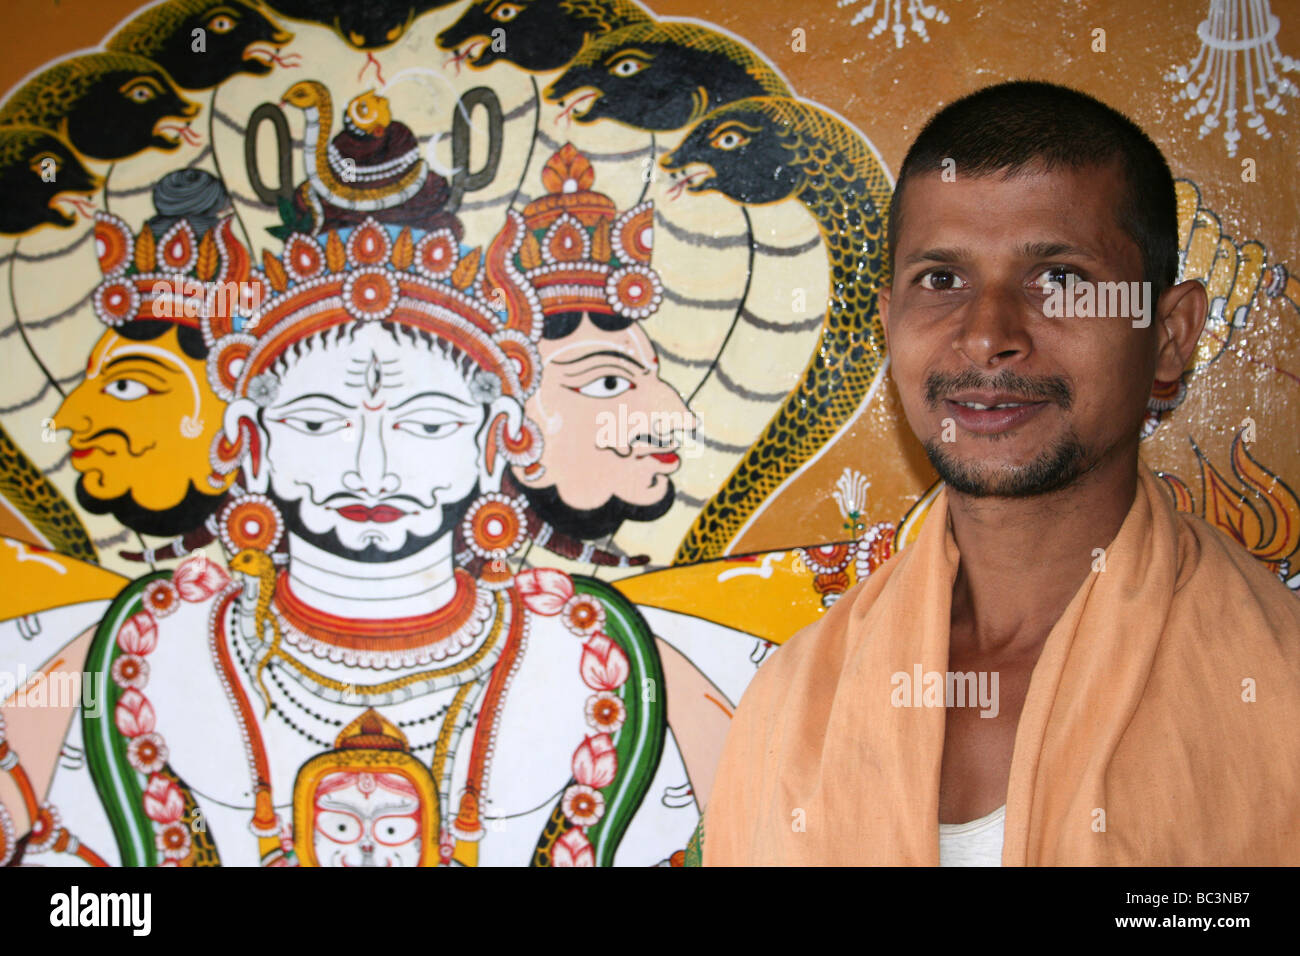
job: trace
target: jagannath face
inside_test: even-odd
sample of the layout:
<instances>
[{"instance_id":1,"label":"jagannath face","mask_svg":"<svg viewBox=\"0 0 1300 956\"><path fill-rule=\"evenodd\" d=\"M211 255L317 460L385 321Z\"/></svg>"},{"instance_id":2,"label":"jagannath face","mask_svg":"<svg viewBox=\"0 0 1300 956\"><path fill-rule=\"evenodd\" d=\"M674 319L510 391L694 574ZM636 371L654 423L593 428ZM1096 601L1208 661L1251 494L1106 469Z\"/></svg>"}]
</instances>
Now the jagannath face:
<instances>
[{"instance_id":1,"label":"jagannath face","mask_svg":"<svg viewBox=\"0 0 1300 956\"><path fill-rule=\"evenodd\" d=\"M423 809L418 789L401 774L341 771L322 776L314 794L312 843L317 865L339 867L411 867L419 865L423 850Z\"/></svg>"},{"instance_id":2,"label":"jagannath face","mask_svg":"<svg viewBox=\"0 0 1300 956\"><path fill-rule=\"evenodd\" d=\"M411 339L377 323L336 329L296 346L287 366L277 365L277 381L260 417L266 438L265 456L271 493L296 509L296 521L311 535L338 541L345 549L383 554L406 553L408 534L412 540L436 538L480 484L483 433L490 399L475 389L474 367L449 355L437 340Z\"/></svg>"},{"instance_id":3,"label":"jagannath face","mask_svg":"<svg viewBox=\"0 0 1300 956\"><path fill-rule=\"evenodd\" d=\"M223 490L211 487L207 480L210 473L209 448L222 423L224 405L207 384L204 360L188 355L182 348L174 324L157 338L141 341L129 339L112 330L105 332L90 354L85 379L68 395L55 414L55 428L70 430L71 464L82 474L85 493L98 500L114 499L129 492L140 507L162 512L179 504L191 486L211 495Z\"/></svg>"},{"instance_id":4,"label":"jagannath face","mask_svg":"<svg viewBox=\"0 0 1300 956\"><path fill-rule=\"evenodd\" d=\"M542 470L534 480L515 474L524 483L541 487L555 486L561 500L572 509L600 508L613 497L636 506L656 505L670 493L669 477L681 467L682 437L694 431L698 422L678 393L660 377L658 359L653 345L638 321L616 331L601 329L586 313L572 334L558 339L544 339L538 344L543 366L540 388L526 403L526 413L543 430Z\"/></svg>"}]
</instances>

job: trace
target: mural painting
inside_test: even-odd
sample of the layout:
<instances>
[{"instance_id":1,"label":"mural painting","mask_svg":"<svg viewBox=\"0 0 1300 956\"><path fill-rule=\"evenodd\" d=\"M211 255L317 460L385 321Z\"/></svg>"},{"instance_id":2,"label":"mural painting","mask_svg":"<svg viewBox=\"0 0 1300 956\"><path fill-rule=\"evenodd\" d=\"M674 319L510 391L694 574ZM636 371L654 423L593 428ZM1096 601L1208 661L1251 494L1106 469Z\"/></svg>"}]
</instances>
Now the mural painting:
<instances>
[{"instance_id":1,"label":"mural painting","mask_svg":"<svg viewBox=\"0 0 1300 956\"><path fill-rule=\"evenodd\" d=\"M702 16L630 0L484 0L390 4L169 0L123 13L99 42L17 76L0 106L0 575L0 864L184 866L684 865L735 704L771 651L914 539L938 487L893 395L876 297L889 278L885 237L894 162L937 99L854 109L847 81L836 98L814 95L792 77L812 31L837 31L888 74L915 75L944 43L975 43L974 3L929 7L841 2L803 15L764 3L763 43L745 35L733 4L710 4ZM1300 593L1300 284L1286 266L1295 245L1294 118L1278 107L1296 93L1273 13L1254 60L1272 132L1251 99L1245 143L1233 105L1221 146L1209 64L1242 52L1241 38L1214 33L1232 0L1211 0L1209 14L1183 16L1201 54L1142 81L1191 106L1152 134L1196 144L1177 154L1183 275L1204 281L1214 306L1198 352L1180 380L1157 384L1143 434L1177 507L1205 516ZM1292 159L1251 208L1279 234L1243 241L1205 194L1244 146Z\"/></svg>"}]
</instances>

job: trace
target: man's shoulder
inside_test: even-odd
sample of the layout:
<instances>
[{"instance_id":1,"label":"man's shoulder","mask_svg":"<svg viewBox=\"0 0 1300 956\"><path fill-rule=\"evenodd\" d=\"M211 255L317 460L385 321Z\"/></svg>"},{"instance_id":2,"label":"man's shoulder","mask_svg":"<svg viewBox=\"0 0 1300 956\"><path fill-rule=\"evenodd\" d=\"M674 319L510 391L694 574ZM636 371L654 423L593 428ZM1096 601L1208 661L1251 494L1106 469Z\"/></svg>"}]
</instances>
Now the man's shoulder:
<instances>
[{"instance_id":1,"label":"man's shoulder","mask_svg":"<svg viewBox=\"0 0 1300 956\"><path fill-rule=\"evenodd\" d=\"M1197 605L1201 615L1209 613L1224 626L1264 622L1279 637L1300 639L1300 596L1290 590L1272 566L1222 531L1196 515L1178 511L1180 572L1175 585L1176 594Z\"/></svg>"}]
</instances>

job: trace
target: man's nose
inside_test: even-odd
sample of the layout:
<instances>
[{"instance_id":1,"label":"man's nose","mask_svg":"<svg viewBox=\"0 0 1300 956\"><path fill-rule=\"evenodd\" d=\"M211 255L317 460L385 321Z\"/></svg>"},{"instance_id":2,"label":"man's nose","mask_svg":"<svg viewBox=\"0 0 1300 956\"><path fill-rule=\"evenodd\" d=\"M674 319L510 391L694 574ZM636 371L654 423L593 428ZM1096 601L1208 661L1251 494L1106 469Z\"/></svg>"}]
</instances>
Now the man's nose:
<instances>
[{"instance_id":1,"label":"man's nose","mask_svg":"<svg viewBox=\"0 0 1300 956\"><path fill-rule=\"evenodd\" d=\"M953 348L979 368L996 368L1025 359L1032 351L1032 340L1027 323L1030 316L1029 306L1020 290L1009 283L989 283L983 287L962 306L959 314L960 326L953 341Z\"/></svg>"}]
</instances>

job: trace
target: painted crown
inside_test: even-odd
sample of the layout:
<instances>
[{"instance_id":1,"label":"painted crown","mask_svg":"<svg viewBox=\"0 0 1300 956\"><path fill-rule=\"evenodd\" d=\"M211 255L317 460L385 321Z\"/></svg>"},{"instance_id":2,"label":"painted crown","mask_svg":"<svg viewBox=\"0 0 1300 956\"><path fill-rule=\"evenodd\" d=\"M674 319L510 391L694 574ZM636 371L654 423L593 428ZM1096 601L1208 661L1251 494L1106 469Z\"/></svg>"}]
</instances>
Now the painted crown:
<instances>
[{"instance_id":1,"label":"painted crown","mask_svg":"<svg viewBox=\"0 0 1300 956\"><path fill-rule=\"evenodd\" d=\"M542 313L538 297L513 262L526 234L524 218L509 210L503 227L486 247L463 252L449 228L423 232L383 226L370 217L342 237L337 230L316 237L290 234L279 258L264 251L261 271L254 280L266 282L267 293L249 319L216 340L209 357L208 378L216 395L228 402L247 397L263 405L271 392L267 374L278 356L295 343L311 335L346 323L385 321L412 327L454 344L500 383L501 394L512 396L522 404L538 387L542 368L536 345L541 336ZM507 434L502 423L493 430L509 461L527 465L540 455L540 436L528 422L516 436ZM213 467L220 473L235 468L247 436L234 445L224 445L214 453Z\"/></svg>"},{"instance_id":2,"label":"painted crown","mask_svg":"<svg viewBox=\"0 0 1300 956\"><path fill-rule=\"evenodd\" d=\"M92 295L93 309L100 320L112 328L138 320L167 320L202 331L209 349L220 336L232 330L241 317L251 316L262 278L250 265L249 252L234 236L233 217L226 217L199 238L189 221L182 218L158 238L146 223L136 236L121 218L101 211L95 215L94 236L100 270L104 278Z\"/></svg>"},{"instance_id":3,"label":"painted crown","mask_svg":"<svg viewBox=\"0 0 1300 956\"><path fill-rule=\"evenodd\" d=\"M640 320L656 312L662 300L662 282L650 265L653 238L653 202L643 202L619 215L612 199L591 189L596 175L589 160L568 142L548 160L541 176L548 193L526 206L522 215L528 231L519 249L517 263L537 295L544 315L575 311L620 315Z\"/></svg>"}]
</instances>

